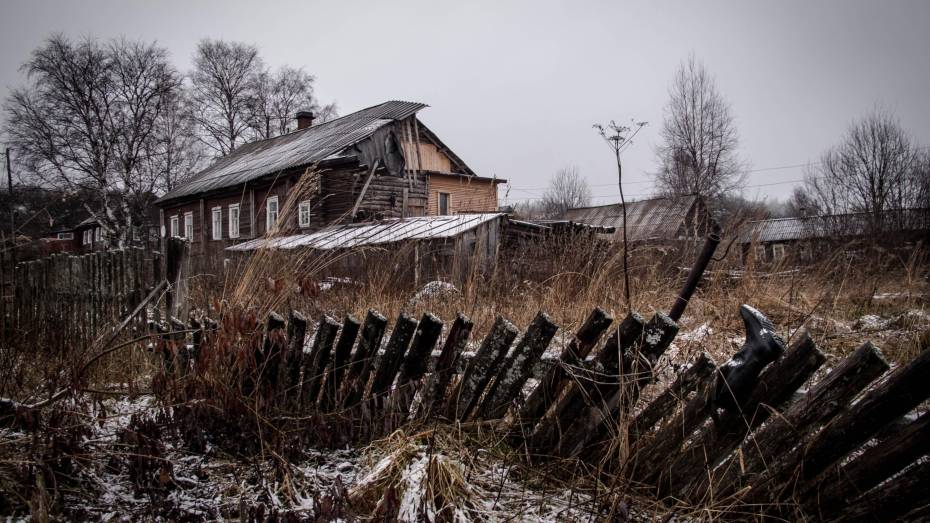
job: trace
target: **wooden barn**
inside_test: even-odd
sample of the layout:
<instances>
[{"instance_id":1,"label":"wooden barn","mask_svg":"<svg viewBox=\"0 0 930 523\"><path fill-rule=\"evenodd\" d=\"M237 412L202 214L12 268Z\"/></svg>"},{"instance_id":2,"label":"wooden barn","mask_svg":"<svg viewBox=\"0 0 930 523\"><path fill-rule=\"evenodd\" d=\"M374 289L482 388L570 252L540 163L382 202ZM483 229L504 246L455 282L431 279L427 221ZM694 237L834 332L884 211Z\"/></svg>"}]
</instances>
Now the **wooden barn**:
<instances>
[{"instance_id":1,"label":"wooden barn","mask_svg":"<svg viewBox=\"0 0 930 523\"><path fill-rule=\"evenodd\" d=\"M710 223L710 216L703 198L694 195L679 197L666 197L627 202L626 206L627 228L626 234L629 241L644 243L662 243L678 240L692 240L704 237L709 229ZM624 208L620 203L613 204L568 209L563 218L570 221L597 227L609 227L612 232L601 235L613 241L623 241Z\"/></svg>"},{"instance_id":2,"label":"wooden barn","mask_svg":"<svg viewBox=\"0 0 930 523\"><path fill-rule=\"evenodd\" d=\"M191 241L191 255L208 263L222 259L225 248L261 237L270 231L276 235L307 234L333 225L420 216L497 211L497 185L503 181L479 176L417 118L418 112L427 106L417 102L389 101L315 126L311 113L297 113L298 130L281 136L244 144L157 200L163 237L178 236Z\"/></svg>"}]
</instances>

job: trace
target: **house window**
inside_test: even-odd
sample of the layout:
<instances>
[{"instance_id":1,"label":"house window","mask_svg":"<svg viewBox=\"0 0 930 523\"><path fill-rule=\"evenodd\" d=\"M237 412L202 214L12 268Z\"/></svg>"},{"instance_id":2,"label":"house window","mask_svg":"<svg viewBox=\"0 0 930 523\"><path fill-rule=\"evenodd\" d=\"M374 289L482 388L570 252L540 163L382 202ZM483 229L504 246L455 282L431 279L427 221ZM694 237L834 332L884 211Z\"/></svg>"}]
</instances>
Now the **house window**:
<instances>
[{"instance_id":1,"label":"house window","mask_svg":"<svg viewBox=\"0 0 930 523\"><path fill-rule=\"evenodd\" d=\"M93 242L97 242L101 241L101 237L102 229L99 227L97 227L93 229Z\"/></svg>"},{"instance_id":2,"label":"house window","mask_svg":"<svg viewBox=\"0 0 930 523\"><path fill-rule=\"evenodd\" d=\"M218 240L222 239L222 212L221 207L214 207L212 210L212 240Z\"/></svg>"},{"instance_id":3,"label":"house window","mask_svg":"<svg viewBox=\"0 0 930 523\"><path fill-rule=\"evenodd\" d=\"M773 261L777 262L782 260L785 256L785 244L773 244Z\"/></svg>"},{"instance_id":4,"label":"house window","mask_svg":"<svg viewBox=\"0 0 930 523\"><path fill-rule=\"evenodd\" d=\"M83 231L83 243L84 245L88 245L92 243L92 231L91 229L87 229Z\"/></svg>"},{"instance_id":5,"label":"house window","mask_svg":"<svg viewBox=\"0 0 930 523\"><path fill-rule=\"evenodd\" d=\"M267 198L266 205L266 231L272 231L276 225L278 217L278 196L272 196Z\"/></svg>"},{"instance_id":6,"label":"house window","mask_svg":"<svg viewBox=\"0 0 930 523\"><path fill-rule=\"evenodd\" d=\"M766 254L764 245L757 245L755 249L756 260L760 262L765 261L766 256L764 255Z\"/></svg>"},{"instance_id":7,"label":"house window","mask_svg":"<svg viewBox=\"0 0 930 523\"><path fill-rule=\"evenodd\" d=\"M192 241L194 236L193 219L193 212L186 212L184 216L184 236L187 240Z\"/></svg>"},{"instance_id":8,"label":"house window","mask_svg":"<svg viewBox=\"0 0 930 523\"><path fill-rule=\"evenodd\" d=\"M60 240L73 240L74 237L72 232L60 232L58 233L57 234L57 239Z\"/></svg>"},{"instance_id":9,"label":"house window","mask_svg":"<svg viewBox=\"0 0 930 523\"><path fill-rule=\"evenodd\" d=\"M177 237L179 233L179 217L176 215L170 217L170 237Z\"/></svg>"},{"instance_id":10,"label":"house window","mask_svg":"<svg viewBox=\"0 0 930 523\"><path fill-rule=\"evenodd\" d=\"M310 225L312 213L311 212L312 207L310 201L304 201L299 204L299 212L298 219L300 227L309 227Z\"/></svg>"},{"instance_id":11,"label":"house window","mask_svg":"<svg viewBox=\"0 0 930 523\"><path fill-rule=\"evenodd\" d=\"M438 195L438 215L449 215L450 199L451 197L449 193L439 192Z\"/></svg>"},{"instance_id":12,"label":"house window","mask_svg":"<svg viewBox=\"0 0 930 523\"><path fill-rule=\"evenodd\" d=\"M233 204L228 207L229 216L228 216L229 224L228 222L229 236L231 238L239 238L239 225L240 211L239 204Z\"/></svg>"}]
</instances>

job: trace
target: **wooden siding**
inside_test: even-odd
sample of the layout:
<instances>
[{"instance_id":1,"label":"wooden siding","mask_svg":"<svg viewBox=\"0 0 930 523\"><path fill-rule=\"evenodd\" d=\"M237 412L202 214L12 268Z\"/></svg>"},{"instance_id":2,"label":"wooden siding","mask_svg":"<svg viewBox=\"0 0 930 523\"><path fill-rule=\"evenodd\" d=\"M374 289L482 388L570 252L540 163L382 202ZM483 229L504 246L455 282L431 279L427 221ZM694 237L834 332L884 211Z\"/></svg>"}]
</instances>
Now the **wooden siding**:
<instances>
[{"instance_id":1,"label":"wooden siding","mask_svg":"<svg viewBox=\"0 0 930 523\"><path fill-rule=\"evenodd\" d=\"M495 183L489 180L479 180L463 176L429 173L428 215L439 215L439 201L438 196L440 192L450 194L449 213L453 214L471 212L494 212L498 210L497 188Z\"/></svg>"},{"instance_id":2,"label":"wooden siding","mask_svg":"<svg viewBox=\"0 0 930 523\"><path fill-rule=\"evenodd\" d=\"M453 172L452 160L445 154L443 154L436 145L422 141L419 145L420 163L420 170L449 173ZM417 163L415 158L416 152L415 147L407 147L404 149L413 151L413 161L410 160L408 155L408 167L416 167Z\"/></svg>"}]
</instances>

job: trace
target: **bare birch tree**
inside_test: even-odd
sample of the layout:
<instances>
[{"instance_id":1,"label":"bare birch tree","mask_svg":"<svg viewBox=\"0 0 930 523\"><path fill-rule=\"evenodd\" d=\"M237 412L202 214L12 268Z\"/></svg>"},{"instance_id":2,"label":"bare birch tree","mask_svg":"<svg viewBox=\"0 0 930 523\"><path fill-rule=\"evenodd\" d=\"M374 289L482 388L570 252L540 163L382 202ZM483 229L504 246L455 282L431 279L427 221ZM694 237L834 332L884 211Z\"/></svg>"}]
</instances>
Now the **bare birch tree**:
<instances>
[{"instance_id":1,"label":"bare birch tree","mask_svg":"<svg viewBox=\"0 0 930 523\"><path fill-rule=\"evenodd\" d=\"M743 167L736 151L739 142L736 128L729 104L719 91L713 78L703 65L692 56L681 64L669 89L670 100L665 110L665 117L661 132L664 143L658 147L657 151L660 167L655 176L659 190L670 195L696 194L709 198L715 198L740 186L743 180Z\"/></svg>"},{"instance_id":2,"label":"bare birch tree","mask_svg":"<svg viewBox=\"0 0 930 523\"><path fill-rule=\"evenodd\" d=\"M301 68L284 66L273 72L261 71L256 78L252 114L252 125L256 138L263 139L285 134L296 129L295 115L298 111L307 110L315 114L317 122L322 123L334 117L336 110L333 104L321 106L315 95L314 88L315 77Z\"/></svg>"},{"instance_id":3,"label":"bare birch tree","mask_svg":"<svg viewBox=\"0 0 930 523\"><path fill-rule=\"evenodd\" d=\"M83 203L89 214L98 221L111 240L118 244L126 243L131 226L140 224L140 213L154 200L158 174L149 169L158 120L165 109L166 102L180 86L179 74L168 63L166 51L152 44L118 40L105 44L90 38L75 42L55 34L34 51L23 67L30 81L29 85L12 91L5 103L6 131L10 144L17 153L21 170L28 180L72 192L93 195Z\"/></svg>"},{"instance_id":4,"label":"bare birch tree","mask_svg":"<svg viewBox=\"0 0 930 523\"><path fill-rule=\"evenodd\" d=\"M547 188L542 197L542 206L544 214L549 217L560 217L570 208L590 206L591 196L591 188L575 166L561 168L550 180Z\"/></svg>"},{"instance_id":5,"label":"bare birch tree","mask_svg":"<svg viewBox=\"0 0 930 523\"><path fill-rule=\"evenodd\" d=\"M191 85L191 114L198 127L201 141L217 155L226 155L239 145L245 142L254 125L253 114L258 77L264 68L256 46L235 42L205 39L199 43L194 58L194 68L190 75Z\"/></svg>"}]
</instances>

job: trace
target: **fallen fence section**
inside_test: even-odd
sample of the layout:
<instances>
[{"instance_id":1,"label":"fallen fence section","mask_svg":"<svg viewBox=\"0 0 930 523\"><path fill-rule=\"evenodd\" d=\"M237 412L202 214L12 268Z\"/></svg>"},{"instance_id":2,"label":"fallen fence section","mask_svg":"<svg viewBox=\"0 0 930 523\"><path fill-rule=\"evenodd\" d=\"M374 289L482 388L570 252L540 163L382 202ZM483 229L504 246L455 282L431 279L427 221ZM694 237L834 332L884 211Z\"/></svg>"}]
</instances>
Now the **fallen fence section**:
<instances>
[{"instance_id":1,"label":"fallen fence section","mask_svg":"<svg viewBox=\"0 0 930 523\"><path fill-rule=\"evenodd\" d=\"M268 315L266 322L194 320L189 341L170 333L161 340L167 369L179 377L198 370L198 364L213 348L210 344L234 336L260 338L254 358L262 371L253 386L272 390L278 403L306 413L377 419L381 434L413 421L452 422L492 421L509 431L509 443L524 447L533 460L544 460L554 456L577 458L608 467L660 495L697 503L729 498L729 506L751 507L761 516L791 517L799 509L821 519L894 519L930 502L926 456L930 448L930 417L910 413L930 396L930 350L888 374L889 367L876 347L866 343L814 383L810 381L826 358L807 335L802 333L780 358L766 367L737 412L718 411L710 396L721 378L713 362L702 353L665 389L644 402L641 391L652 385L656 363L679 330L673 319L658 312L649 322L633 312L610 331L613 318L596 308L557 358L542 358L558 327L541 312L524 332L500 316L474 354L464 354L473 323L460 314L447 330L437 316L426 313L419 321L402 313L388 334L388 319L371 309L362 322L349 315L340 322L324 315L309 335L307 319L297 313ZM313 340L305 351L305 335Z\"/></svg>"}]
</instances>

